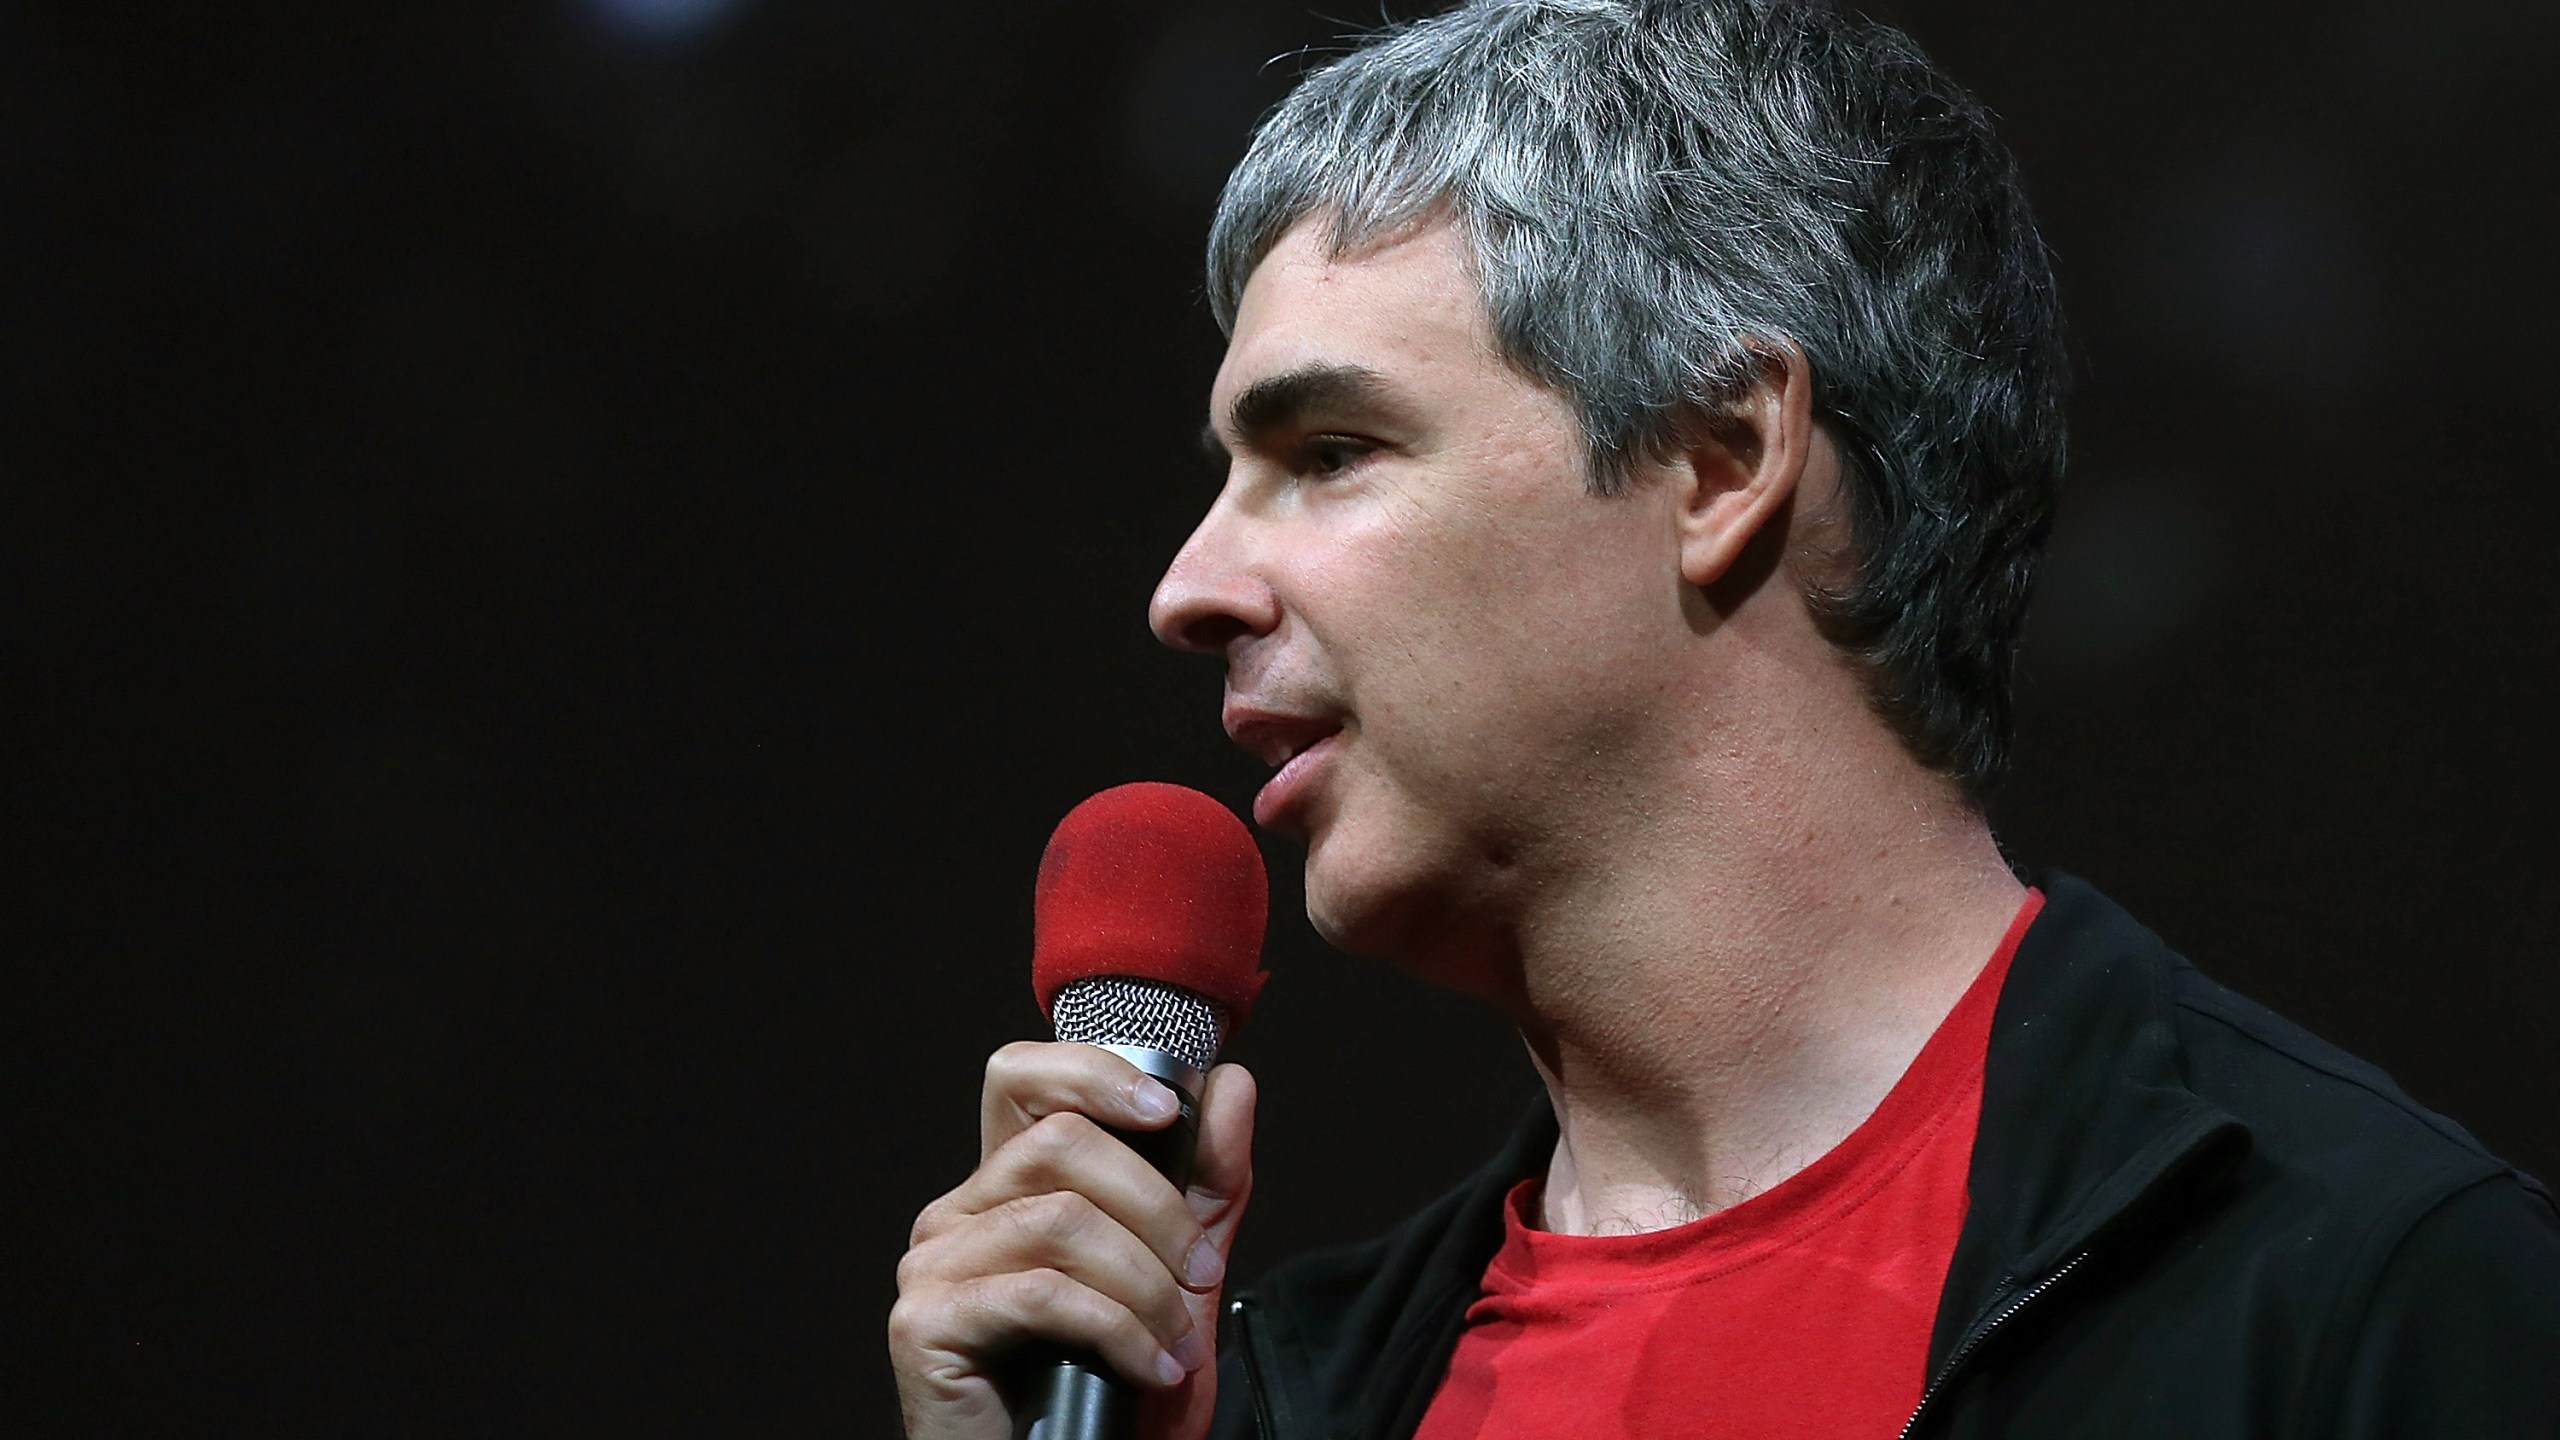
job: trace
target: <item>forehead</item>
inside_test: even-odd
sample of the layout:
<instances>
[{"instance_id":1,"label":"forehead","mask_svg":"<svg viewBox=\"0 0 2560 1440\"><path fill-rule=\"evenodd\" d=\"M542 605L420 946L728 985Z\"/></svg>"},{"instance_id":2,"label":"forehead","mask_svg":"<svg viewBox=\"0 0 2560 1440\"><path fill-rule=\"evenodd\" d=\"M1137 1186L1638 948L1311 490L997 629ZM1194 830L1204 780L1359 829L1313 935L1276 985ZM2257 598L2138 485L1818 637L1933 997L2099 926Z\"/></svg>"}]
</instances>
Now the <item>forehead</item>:
<instances>
[{"instance_id":1,"label":"forehead","mask_svg":"<svg viewBox=\"0 0 2560 1440\"><path fill-rule=\"evenodd\" d=\"M1501 365L1458 234L1446 222L1436 222L1340 256L1331 254L1321 219L1310 217L1290 228L1256 267L1240 297L1234 331L1211 394L1212 412L1222 414L1234 395L1264 377L1321 366L1359 367L1420 388L1449 383Z\"/></svg>"}]
</instances>

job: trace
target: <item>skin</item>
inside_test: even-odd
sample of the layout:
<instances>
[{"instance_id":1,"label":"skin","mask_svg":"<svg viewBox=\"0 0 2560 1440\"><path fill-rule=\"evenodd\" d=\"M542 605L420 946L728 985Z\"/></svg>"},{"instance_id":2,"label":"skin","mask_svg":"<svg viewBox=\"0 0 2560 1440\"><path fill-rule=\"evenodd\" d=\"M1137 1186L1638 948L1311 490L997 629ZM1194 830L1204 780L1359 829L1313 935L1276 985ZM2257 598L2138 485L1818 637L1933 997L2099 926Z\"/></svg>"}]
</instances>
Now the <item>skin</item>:
<instances>
[{"instance_id":1,"label":"skin","mask_svg":"<svg viewBox=\"0 0 2560 1440\"><path fill-rule=\"evenodd\" d=\"M907 1433L918 1440L1003 1440L1013 1432L1001 1371L1004 1359L1028 1340L1049 1339L1098 1353L1142 1389L1141 1434L1152 1437L1205 1434L1214 1401L1213 1337L1224 1268L1251 1188L1250 1143L1255 1093L1252 1077L1238 1065L1217 1066L1204 1086L1193 1184L1181 1193L1102 1126L1154 1131L1174 1115L1171 1093L1115 1055L1086 1045L1021 1042L1001 1048L989 1061L982 1096L980 1164L969 1178L918 1215L900 1270L888 1337Z\"/></svg>"},{"instance_id":2,"label":"skin","mask_svg":"<svg viewBox=\"0 0 2560 1440\"><path fill-rule=\"evenodd\" d=\"M1988 958L2024 898L1979 816L1946 778L1920 767L1869 709L1855 673L1815 630L1803 595L1842 572L1838 457L1811 418L1805 359L1782 341L1759 346L1760 378L1729 414L1692 424L1690 442L1640 463L1623 495L1592 496L1572 404L1501 358L1454 233L1437 222L1342 256L1307 222L1287 233L1251 276L1211 398L1212 433L1230 458L1225 485L1159 585L1149 618L1167 644L1224 658L1229 733L1283 769L1256 803L1257 820L1305 838L1309 916L1328 939L1501 1006L1517 1024L1560 1118L1538 1223L1565 1234L1629 1233L1691 1220L1781 1182L1834 1146L1874 1109ZM1226 1066L1202 1130L1203 1181L1185 1198L1070 1111L1127 1123L1127 1075L1035 1045L989 1073L990 1124L982 1170L920 1218L891 1331L912 1436L1005 1434L988 1366L1035 1334L1090 1345L1159 1391L1144 1433L1189 1438L1205 1430L1213 1375L1203 1347L1178 1351L1177 1310L1207 1334L1215 1281L1181 1286L1177 1266L1201 1233L1222 1257L1249 1188L1250 1080ZM1180 1383L1152 1379L1150 1343L1193 1371Z\"/></svg>"}]
</instances>

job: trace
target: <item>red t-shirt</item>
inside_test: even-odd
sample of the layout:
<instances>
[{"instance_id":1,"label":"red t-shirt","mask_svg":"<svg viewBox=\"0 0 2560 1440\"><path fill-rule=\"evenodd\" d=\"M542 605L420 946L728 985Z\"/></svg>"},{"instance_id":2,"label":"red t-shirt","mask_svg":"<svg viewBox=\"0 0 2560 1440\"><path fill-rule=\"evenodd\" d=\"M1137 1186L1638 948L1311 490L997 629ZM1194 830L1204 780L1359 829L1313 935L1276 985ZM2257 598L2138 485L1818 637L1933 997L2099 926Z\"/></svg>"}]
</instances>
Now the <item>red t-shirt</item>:
<instances>
[{"instance_id":1,"label":"red t-shirt","mask_svg":"<svg viewBox=\"0 0 2560 1440\"><path fill-rule=\"evenodd\" d=\"M1505 1241L1492 1263L1417 1440L1555 1440L1559 1437L1820 1437L1837 1440L1896 1436L1919 1401L1940 1289L1963 1219L1992 1013L2011 956L2044 897L2032 891L1990 961L1875 1111L1831 1152L1773 1188L1692 1223L1638 1236L1573 1237L1530 1228L1541 1180L1524 1180L1508 1196Z\"/></svg>"}]
</instances>

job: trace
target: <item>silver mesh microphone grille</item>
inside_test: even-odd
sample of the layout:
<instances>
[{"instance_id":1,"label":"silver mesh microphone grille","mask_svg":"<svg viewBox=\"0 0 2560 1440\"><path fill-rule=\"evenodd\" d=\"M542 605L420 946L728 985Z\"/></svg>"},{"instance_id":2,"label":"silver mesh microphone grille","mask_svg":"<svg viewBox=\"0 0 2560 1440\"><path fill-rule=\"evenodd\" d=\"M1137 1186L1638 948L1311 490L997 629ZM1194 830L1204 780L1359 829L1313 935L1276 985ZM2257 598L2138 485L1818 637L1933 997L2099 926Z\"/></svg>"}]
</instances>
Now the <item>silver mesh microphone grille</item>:
<instances>
[{"instance_id":1,"label":"silver mesh microphone grille","mask_svg":"<svg viewBox=\"0 0 2560 1440\"><path fill-rule=\"evenodd\" d=\"M1059 988L1052 1005L1052 1024L1057 1040L1153 1049L1176 1056L1202 1072L1212 1067L1222 1040L1227 1018L1221 1006L1191 991L1157 981L1124 976L1098 976L1075 981Z\"/></svg>"}]
</instances>

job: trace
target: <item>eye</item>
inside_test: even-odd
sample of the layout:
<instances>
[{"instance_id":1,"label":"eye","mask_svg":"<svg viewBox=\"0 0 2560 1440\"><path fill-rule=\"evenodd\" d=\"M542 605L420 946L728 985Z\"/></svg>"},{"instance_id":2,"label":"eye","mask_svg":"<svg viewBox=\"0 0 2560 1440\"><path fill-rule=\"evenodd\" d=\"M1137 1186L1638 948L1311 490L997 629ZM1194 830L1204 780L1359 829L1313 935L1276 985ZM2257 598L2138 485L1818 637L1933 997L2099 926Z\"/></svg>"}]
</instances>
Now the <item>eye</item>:
<instances>
[{"instance_id":1,"label":"eye","mask_svg":"<svg viewBox=\"0 0 2560 1440\"><path fill-rule=\"evenodd\" d=\"M1373 443L1344 435L1320 435L1309 438L1300 449L1298 472L1311 478L1330 479L1345 473L1374 451L1376 447Z\"/></svg>"}]
</instances>

